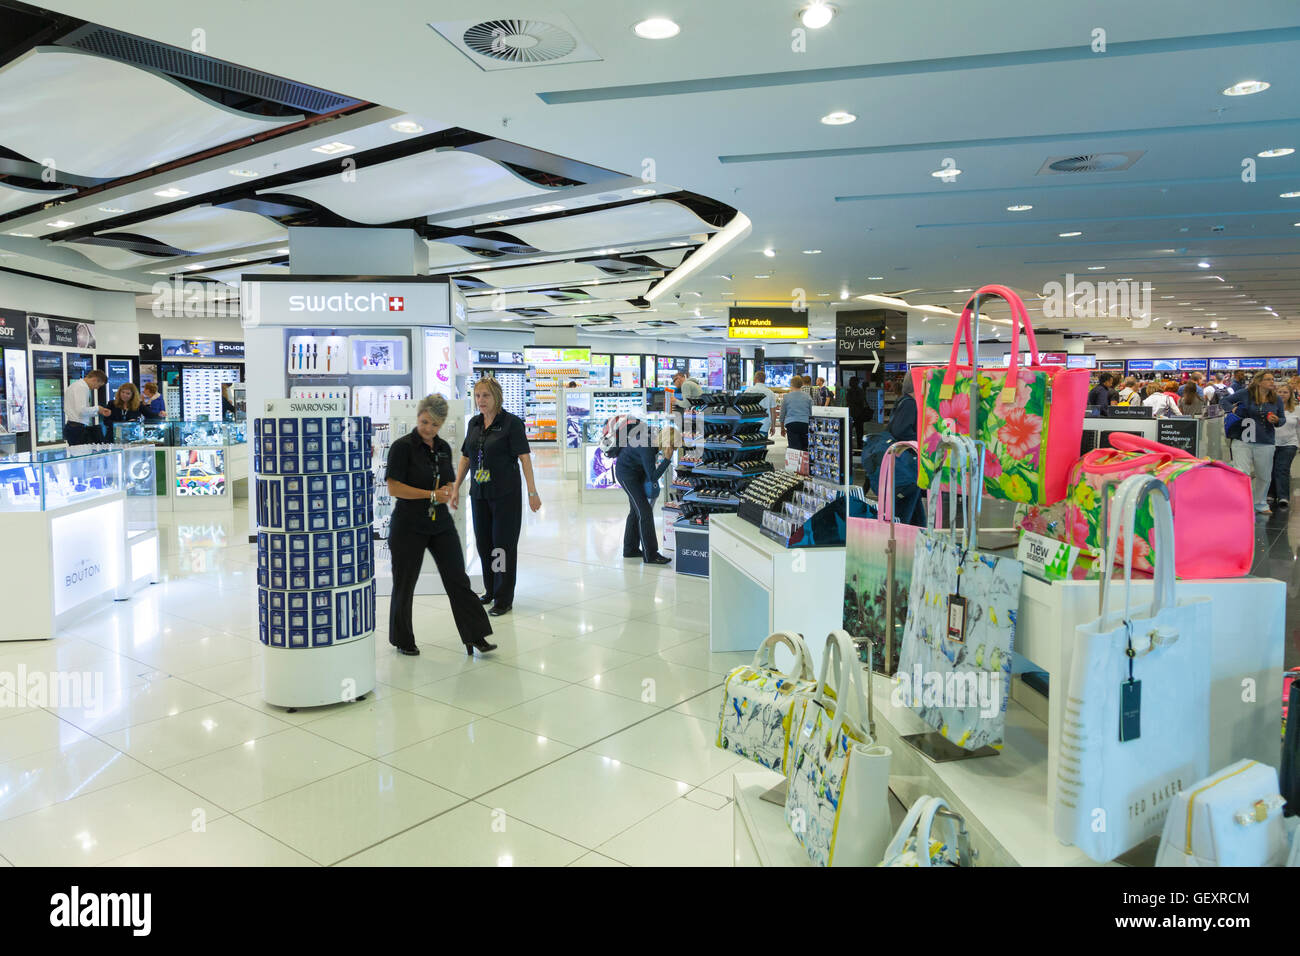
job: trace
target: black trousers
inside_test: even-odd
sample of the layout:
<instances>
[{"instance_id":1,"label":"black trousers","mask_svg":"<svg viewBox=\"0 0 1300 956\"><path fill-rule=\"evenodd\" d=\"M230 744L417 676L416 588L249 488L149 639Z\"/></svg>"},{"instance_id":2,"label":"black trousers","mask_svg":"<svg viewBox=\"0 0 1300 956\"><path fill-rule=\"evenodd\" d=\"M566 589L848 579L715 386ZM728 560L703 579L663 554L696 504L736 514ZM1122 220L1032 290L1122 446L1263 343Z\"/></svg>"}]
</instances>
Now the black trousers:
<instances>
[{"instance_id":1,"label":"black trousers","mask_svg":"<svg viewBox=\"0 0 1300 956\"><path fill-rule=\"evenodd\" d=\"M70 446L79 446L93 443L102 437L102 430L97 426L86 426L80 423L69 422L65 421L63 432L64 440Z\"/></svg>"},{"instance_id":2,"label":"black trousers","mask_svg":"<svg viewBox=\"0 0 1300 956\"><path fill-rule=\"evenodd\" d=\"M1291 493L1291 466L1298 450L1295 446L1278 445L1275 449L1272 468L1272 472L1269 496L1281 500L1289 500Z\"/></svg>"},{"instance_id":3,"label":"black trousers","mask_svg":"<svg viewBox=\"0 0 1300 956\"><path fill-rule=\"evenodd\" d=\"M868 419L865 409L861 409L852 411L850 417L850 426L853 436L853 447L860 448L862 444L864 427Z\"/></svg>"},{"instance_id":4,"label":"black trousers","mask_svg":"<svg viewBox=\"0 0 1300 956\"><path fill-rule=\"evenodd\" d=\"M389 640L393 645L410 648L416 644L412 623L412 602L425 551L432 555L450 602L453 618L462 642L468 644L492 634L492 629L488 617L471 586L461 553L460 540L449 518L441 515L435 523L445 522L430 533L418 525L394 519L390 527L389 545L391 553L393 588L390 601Z\"/></svg>"},{"instance_id":5,"label":"black trousers","mask_svg":"<svg viewBox=\"0 0 1300 956\"><path fill-rule=\"evenodd\" d=\"M512 605L516 585L518 546L522 522L522 496L518 493L492 499L472 498L472 518L477 550L480 559L486 594L494 599L497 606L508 607Z\"/></svg>"},{"instance_id":6,"label":"black trousers","mask_svg":"<svg viewBox=\"0 0 1300 956\"><path fill-rule=\"evenodd\" d=\"M659 555L652 502L645 493L645 484L649 479L641 467L634 465L625 466L621 456L615 462L615 476L629 500L629 513L625 522L623 553L628 556L639 553L645 558L652 558Z\"/></svg>"},{"instance_id":7,"label":"black trousers","mask_svg":"<svg viewBox=\"0 0 1300 956\"><path fill-rule=\"evenodd\" d=\"M808 451L808 423L804 422L798 423L790 423L786 425L788 448L793 450Z\"/></svg>"}]
</instances>

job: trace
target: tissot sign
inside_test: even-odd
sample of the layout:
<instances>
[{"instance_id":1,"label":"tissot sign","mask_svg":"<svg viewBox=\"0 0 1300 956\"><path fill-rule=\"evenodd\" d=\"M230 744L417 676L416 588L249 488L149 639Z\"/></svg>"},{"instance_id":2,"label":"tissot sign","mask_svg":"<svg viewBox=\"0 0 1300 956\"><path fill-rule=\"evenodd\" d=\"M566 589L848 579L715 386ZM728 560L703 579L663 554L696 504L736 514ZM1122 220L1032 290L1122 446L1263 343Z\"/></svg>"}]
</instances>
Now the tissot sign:
<instances>
[{"instance_id":1,"label":"tissot sign","mask_svg":"<svg viewBox=\"0 0 1300 956\"><path fill-rule=\"evenodd\" d=\"M244 326L249 327L264 325L296 325L308 322L344 325L447 325L450 320L450 294L446 282L314 282L247 280L241 283L241 305Z\"/></svg>"}]
</instances>

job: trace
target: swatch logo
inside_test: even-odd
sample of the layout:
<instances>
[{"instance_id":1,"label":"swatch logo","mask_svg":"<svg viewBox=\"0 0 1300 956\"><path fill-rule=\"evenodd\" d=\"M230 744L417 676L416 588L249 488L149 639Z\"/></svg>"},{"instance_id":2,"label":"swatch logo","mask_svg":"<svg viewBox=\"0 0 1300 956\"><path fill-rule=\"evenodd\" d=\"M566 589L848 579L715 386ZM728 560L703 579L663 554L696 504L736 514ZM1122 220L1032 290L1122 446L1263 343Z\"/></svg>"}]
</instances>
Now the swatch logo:
<instances>
[{"instance_id":1,"label":"swatch logo","mask_svg":"<svg viewBox=\"0 0 1300 956\"><path fill-rule=\"evenodd\" d=\"M316 312L339 313L393 311L404 311L404 297L374 293L359 295L345 293L329 295L289 295L289 312Z\"/></svg>"},{"instance_id":2,"label":"swatch logo","mask_svg":"<svg viewBox=\"0 0 1300 956\"><path fill-rule=\"evenodd\" d=\"M388 311L404 311L404 297L392 296L388 300Z\"/></svg>"}]
</instances>

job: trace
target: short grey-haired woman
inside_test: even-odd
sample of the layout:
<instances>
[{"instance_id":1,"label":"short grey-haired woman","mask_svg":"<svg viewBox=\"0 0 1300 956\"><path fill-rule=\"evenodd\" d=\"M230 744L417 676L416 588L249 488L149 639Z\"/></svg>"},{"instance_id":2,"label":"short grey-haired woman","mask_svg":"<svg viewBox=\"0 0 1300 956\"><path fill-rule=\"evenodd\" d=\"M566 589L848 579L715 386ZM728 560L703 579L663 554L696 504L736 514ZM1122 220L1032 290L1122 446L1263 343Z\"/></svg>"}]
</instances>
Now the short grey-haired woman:
<instances>
[{"instance_id":1,"label":"short grey-haired woman","mask_svg":"<svg viewBox=\"0 0 1300 956\"><path fill-rule=\"evenodd\" d=\"M449 412L446 398L432 394L419 402L416 428L393 442L389 449L386 471L388 493L396 500L389 533L393 585L390 603L389 642L405 655L418 655L412 620L412 602L425 550L431 553L450 602L453 618L468 655L497 649L485 639L493 632L488 617L472 588L464 564L461 543L447 506L456 508L458 499L450 445L437 435Z\"/></svg>"}]
</instances>

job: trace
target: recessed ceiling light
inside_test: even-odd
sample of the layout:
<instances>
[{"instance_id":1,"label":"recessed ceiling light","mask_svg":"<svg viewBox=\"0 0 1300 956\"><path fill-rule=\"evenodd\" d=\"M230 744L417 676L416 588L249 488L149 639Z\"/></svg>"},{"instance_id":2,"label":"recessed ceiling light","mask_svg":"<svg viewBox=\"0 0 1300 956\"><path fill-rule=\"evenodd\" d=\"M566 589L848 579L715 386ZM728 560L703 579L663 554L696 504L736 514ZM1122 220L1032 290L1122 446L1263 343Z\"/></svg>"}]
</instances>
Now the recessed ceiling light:
<instances>
[{"instance_id":1,"label":"recessed ceiling light","mask_svg":"<svg viewBox=\"0 0 1300 956\"><path fill-rule=\"evenodd\" d=\"M26 238L30 238L34 237L34 234L19 232L10 232L9 235L17 237Z\"/></svg>"},{"instance_id":2,"label":"recessed ceiling light","mask_svg":"<svg viewBox=\"0 0 1300 956\"><path fill-rule=\"evenodd\" d=\"M1191 302L1179 302L1178 305L1181 306L1189 306Z\"/></svg>"},{"instance_id":3,"label":"recessed ceiling light","mask_svg":"<svg viewBox=\"0 0 1300 956\"><path fill-rule=\"evenodd\" d=\"M798 17L805 27L812 29L820 29L830 23L836 11L834 7L822 0L814 0L799 11Z\"/></svg>"},{"instance_id":4,"label":"recessed ceiling light","mask_svg":"<svg viewBox=\"0 0 1300 956\"><path fill-rule=\"evenodd\" d=\"M1064 238L1075 237L1080 236L1083 234L1077 230L1072 232L1063 232L1058 234L1059 237Z\"/></svg>"},{"instance_id":5,"label":"recessed ceiling light","mask_svg":"<svg viewBox=\"0 0 1300 956\"><path fill-rule=\"evenodd\" d=\"M247 169L231 169L228 171L230 175L242 178L254 178L260 175L260 173L256 171Z\"/></svg>"},{"instance_id":6,"label":"recessed ceiling light","mask_svg":"<svg viewBox=\"0 0 1300 956\"><path fill-rule=\"evenodd\" d=\"M1218 325L1217 320L1213 322L1212 322L1210 326L1211 329L1217 329Z\"/></svg>"},{"instance_id":7,"label":"recessed ceiling light","mask_svg":"<svg viewBox=\"0 0 1300 956\"><path fill-rule=\"evenodd\" d=\"M657 190L647 187L640 187L632 190L633 195L642 196L649 196L657 194Z\"/></svg>"},{"instance_id":8,"label":"recessed ceiling light","mask_svg":"<svg viewBox=\"0 0 1300 956\"><path fill-rule=\"evenodd\" d=\"M1175 297L1171 295L1170 295L1163 295L1159 298L1166 299L1171 299Z\"/></svg>"},{"instance_id":9,"label":"recessed ceiling light","mask_svg":"<svg viewBox=\"0 0 1300 956\"><path fill-rule=\"evenodd\" d=\"M312 147L312 151L328 155L332 155L356 149L354 146L338 141L334 141L320 146Z\"/></svg>"},{"instance_id":10,"label":"recessed ceiling light","mask_svg":"<svg viewBox=\"0 0 1300 956\"><path fill-rule=\"evenodd\" d=\"M1280 194L1280 198L1296 198L1300 197L1300 191L1292 191Z\"/></svg>"},{"instance_id":11,"label":"recessed ceiling light","mask_svg":"<svg viewBox=\"0 0 1300 956\"><path fill-rule=\"evenodd\" d=\"M689 245L689 243L681 241L674 241L669 244L674 247L684 247Z\"/></svg>"},{"instance_id":12,"label":"recessed ceiling light","mask_svg":"<svg viewBox=\"0 0 1300 956\"><path fill-rule=\"evenodd\" d=\"M771 278L771 274L760 274L753 277L756 279L766 279Z\"/></svg>"},{"instance_id":13,"label":"recessed ceiling light","mask_svg":"<svg viewBox=\"0 0 1300 956\"><path fill-rule=\"evenodd\" d=\"M1205 311L1204 307L1195 307L1191 310L1196 311Z\"/></svg>"},{"instance_id":14,"label":"recessed ceiling light","mask_svg":"<svg viewBox=\"0 0 1300 956\"><path fill-rule=\"evenodd\" d=\"M834 111L822 117L820 123L827 125L845 125L853 122L858 118L854 114L844 111Z\"/></svg>"},{"instance_id":15,"label":"recessed ceiling light","mask_svg":"<svg viewBox=\"0 0 1300 956\"><path fill-rule=\"evenodd\" d=\"M1106 268L1105 266L1090 266L1087 268L1091 271L1100 271Z\"/></svg>"},{"instance_id":16,"label":"recessed ceiling light","mask_svg":"<svg viewBox=\"0 0 1300 956\"><path fill-rule=\"evenodd\" d=\"M76 224L72 221L59 219L52 222L46 223L47 226L55 228L67 228Z\"/></svg>"},{"instance_id":17,"label":"recessed ceiling light","mask_svg":"<svg viewBox=\"0 0 1300 956\"><path fill-rule=\"evenodd\" d=\"M884 277L880 276L870 276L866 278L870 281L882 281Z\"/></svg>"},{"instance_id":18,"label":"recessed ceiling light","mask_svg":"<svg viewBox=\"0 0 1300 956\"><path fill-rule=\"evenodd\" d=\"M287 247L279 248L274 251L278 254L288 254L291 250Z\"/></svg>"},{"instance_id":19,"label":"recessed ceiling light","mask_svg":"<svg viewBox=\"0 0 1300 956\"><path fill-rule=\"evenodd\" d=\"M974 290L970 288L962 288L953 290L954 293L968 293Z\"/></svg>"},{"instance_id":20,"label":"recessed ceiling light","mask_svg":"<svg viewBox=\"0 0 1300 956\"><path fill-rule=\"evenodd\" d=\"M821 254L821 249L806 249L801 252L806 255L812 255Z\"/></svg>"},{"instance_id":21,"label":"recessed ceiling light","mask_svg":"<svg viewBox=\"0 0 1300 956\"><path fill-rule=\"evenodd\" d=\"M115 207L97 207L99 211L107 213L121 213L125 211L124 209Z\"/></svg>"},{"instance_id":22,"label":"recessed ceiling light","mask_svg":"<svg viewBox=\"0 0 1300 956\"><path fill-rule=\"evenodd\" d=\"M536 213L550 213L564 210L565 206L558 204L545 204L534 207L530 207L530 211Z\"/></svg>"},{"instance_id":23,"label":"recessed ceiling light","mask_svg":"<svg viewBox=\"0 0 1300 956\"><path fill-rule=\"evenodd\" d=\"M404 134L413 134L423 132L424 128L419 124L412 121L399 121L390 125L390 129L396 132Z\"/></svg>"},{"instance_id":24,"label":"recessed ceiling light","mask_svg":"<svg viewBox=\"0 0 1300 956\"><path fill-rule=\"evenodd\" d=\"M168 188L154 192L154 195L161 198L177 198L181 196L188 195L188 191L173 187Z\"/></svg>"},{"instance_id":25,"label":"recessed ceiling light","mask_svg":"<svg viewBox=\"0 0 1300 956\"><path fill-rule=\"evenodd\" d=\"M1007 211L1017 212L1028 211L1034 207L1030 204L1019 204L1006 207Z\"/></svg>"},{"instance_id":26,"label":"recessed ceiling light","mask_svg":"<svg viewBox=\"0 0 1300 956\"><path fill-rule=\"evenodd\" d=\"M1238 96L1249 95L1261 92L1268 89L1270 86L1269 82L1257 80L1248 80L1236 83L1222 91L1223 95L1230 96Z\"/></svg>"},{"instance_id":27,"label":"recessed ceiling light","mask_svg":"<svg viewBox=\"0 0 1300 956\"><path fill-rule=\"evenodd\" d=\"M1275 158L1293 154L1296 149L1288 147L1280 147L1263 150L1256 155L1261 158Z\"/></svg>"},{"instance_id":28,"label":"recessed ceiling light","mask_svg":"<svg viewBox=\"0 0 1300 956\"><path fill-rule=\"evenodd\" d=\"M930 173L932 177L951 180L962 174L962 170L954 168L942 168L944 169L935 170Z\"/></svg>"},{"instance_id":29,"label":"recessed ceiling light","mask_svg":"<svg viewBox=\"0 0 1300 956\"><path fill-rule=\"evenodd\" d=\"M634 32L641 38L657 40L671 38L679 34L681 28L673 21L666 18L657 17L647 19L638 23L634 27Z\"/></svg>"},{"instance_id":30,"label":"recessed ceiling light","mask_svg":"<svg viewBox=\"0 0 1300 956\"><path fill-rule=\"evenodd\" d=\"M819 292L815 294L819 295L817 296L828 296L832 294L829 292Z\"/></svg>"},{"instance_id":31,"label":"recessed ceiling light","mask_svg":"<svg viewBox=\"0 0 1300 956\"><path fill-rule=\"evenodd\" d=\"M242 263L247 261L247 258L235 257L231 257L228 261L232 263Z\"/></svg>"},{"instance_id":32,"label":"recessed ceiling light","mask_svg":"<svg viewBox=\"0 0 1300 956\"><path fill-rule=\"evenodd\" d=\"M1203 269L1207 269L1211 267L1211 265L1209 262L1201 261L1197 263L1197 267Z\"/></svg>"},{"instance_id":33,"label":"recessed ceiling light","mask_svg":"<svg viewBox=\"0 0 1300 956\"><path fill-rule=\"evenodd\" d=\"M846 300L850 297L850 292L846 289L841 291L840 298L842 300Z\"/></svg>"},{"instance_id":34,"label":"recessed ceiling light","mask_svg":"<svg viewBox=\"0 0 1300 956\"><path fill-rule=\"evenodd\" d=\"M775 256L775 251L771 248L766 248L762 251L765 256L770 258Z\"/></svg>"}]
</instances>

